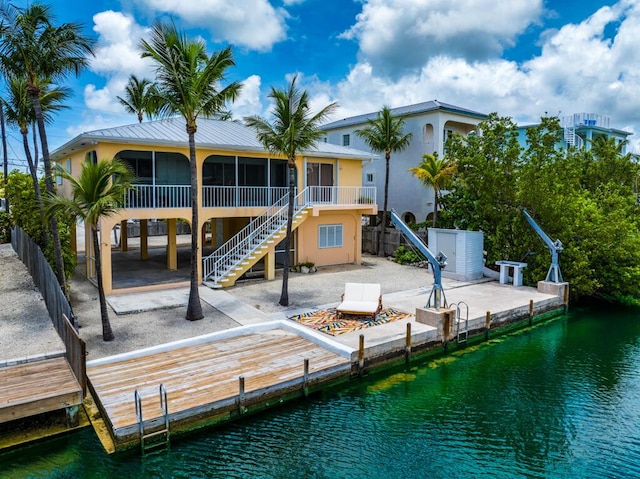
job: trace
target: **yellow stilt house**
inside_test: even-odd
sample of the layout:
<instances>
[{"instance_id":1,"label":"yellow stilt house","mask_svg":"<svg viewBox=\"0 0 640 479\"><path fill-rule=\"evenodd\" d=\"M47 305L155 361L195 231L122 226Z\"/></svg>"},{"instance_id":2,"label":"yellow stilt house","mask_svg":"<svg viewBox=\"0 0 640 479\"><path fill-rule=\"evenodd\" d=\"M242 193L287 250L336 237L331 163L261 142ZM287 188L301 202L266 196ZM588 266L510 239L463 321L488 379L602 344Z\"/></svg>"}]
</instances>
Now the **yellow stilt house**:
<instances>
[{"instance_id":1,"label":"yellow stilt house","mask_svg":"<svg viewBox=\"0 0 640 479\"><path fill-rule=\"evenodd\" d=\"M188 228L191 216L188 140L183 119L174 118L82 133L53 152L51 158L73 174L80 173L82 162L117 157L126 162L136 175L135 184L125 199L125 207L116 215L102 220L100 227L105 293L109 294L172 287L188 283L188 274L181 277L178 237L180 228ZM231 286L249 270L258 271L267 279L273 279L282 259L279 243L284 237L287 210L288 176L286 159L269 155L260 144L252 130L236 122L207 119L200 119L196 136L200 230L198 250L198 279L213 287ZM313 262L318 266L361 262L361 216L377 213L375 187L362 187L362 162L372 159L372 154L341 146L320 142L313 150L302 152L296 160L296 200L291 264ZM161 225L163 266L160 280L143 277L146 271L143 267L135 286L117 283L119 264L132 269L136 262L153 261L152 249L150 238ZM90 240L86 239L86 275L91 278L95 276ZM61 183L58 194L70 194L69 185ZM113 229L119 229L119 241L113 240ZM123 254L136 261L117 261ZM131 248L132 236L136 236L136 249Z\"/></svg>"}]
</instances>

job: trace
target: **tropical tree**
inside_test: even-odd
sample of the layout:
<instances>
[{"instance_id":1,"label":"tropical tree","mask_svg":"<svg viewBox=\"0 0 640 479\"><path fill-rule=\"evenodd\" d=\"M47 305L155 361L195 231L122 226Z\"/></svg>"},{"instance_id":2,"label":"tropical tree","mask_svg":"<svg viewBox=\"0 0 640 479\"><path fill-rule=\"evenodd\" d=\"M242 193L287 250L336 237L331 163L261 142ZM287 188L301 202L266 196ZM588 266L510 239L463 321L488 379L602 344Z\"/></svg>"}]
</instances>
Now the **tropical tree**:
<instances>
[{"instance_id":1,"label":"tropical tree","mask_svg":"<svg viewBox=\"0 0 640 479\"><path fill-rule=\"evenodd\" d=\"M152 28L150 41L141 40L142 57L152 59L156 67L158 106L158 113L162 116L173 115L177 113L184 117L188 136L190 159L192 219L191 224L191 258L190 291L186 315L187 320L197 320L203 318L198 289L198 259L197 255L199 236L197 169L195 139L198 117L213 117L224 110L228 102L235 100L242 86L234 81L222 89L220 85L224 79L227 68L235 65L230 46L209 56L206 51L206 46L203 40L189 40L183 33L178 32L174 24L165 24L157 22Z\"/></svg>"},{"instance_id":2,"label":"tropical tree","mask_svg":"<svg viewBox=\"0 0 640 479\"><path fill-rule=\"evenodd\" d=\"M441 196L441 189L446 187L451 183L451 178L457 170L456 162L446 156L442 158L438 158L437 153L432 154L423 154L421 163L416 167L410 168L408 171L426 185L432 187L434 191L434 200L433 221L432 226L436 228L437 214Z\"/></svg>"},{"instance_id":3,"label":"tropical tree","mask_svg":"<svg viewBox=\"0 0 640 479\"><path fill-rule=\"evenodd\" d=\"M131 75L125 90L125 94L124 98L119 96L117 97L119 101L125 108L128 113L136 114L140 124L145 113L150 120L157 112L157 89L155 84L149 80L145 79L138 79L136 75Z\"/></svg>"},{"instance_id":4,"label":"tropical tree","mask_svg":"<svg viewBox=\"0 0 640 479\"><path fill-rule=\"evenodd\" d=\"M82 27L79 23L65 23L58 26L54 24L54 17L50 6L39 3L34 3L23 9L4 3L0 9L0 66L5 73L12 76L27 78L27 92L31 98L41 143L47 193L51 195L55 194L55 189L43 113L40 101L43 83L48 85L64 78L70 73L78 74L88 63L88 56L93 55L91 40L81 33ZM66 280L57 217L53 215L49 218L55 256L55 269L60 286L66 291Z\"/></svg>"},{"instance_id":5,"label":"tropical tree","mask_svg":"<svg viewBox=\"0 0 640 479\"><path fill-rule=\"evenodd\" d=\"M37 201L44 216L39 181L37 175L37 162L32 155L28 137L29 127L35 119L34 111L30 97L27 92L27 84L25 78L7 77L8 86L6 98L1 100L4 106L7 124L18 127L23 139L23 146L34 186ZM49 124L52 120L51 114L67 107L61 103L72 94L70 89L65 87L51 87L44 85L41 88L41 96L40 101L45 123Z\"/></svg>"},{"instance_id":6,"label":"tropical tree","mask_svg":"<svg viewBox=\"0 0 640 479\"><path fill-rule=\"evenodd\" d=\"M405 116L394 116L388 106L383 106L382 110L378 112L376 119L367 119L367 126L354 132L362 138L369 148L373 151L385 154L385 173L384 196L381 232L379 239L378 252L379 256L385 256L384 247L384 238L386 230L388 203L389 178L391 153L400 152L406 150L410 143L411 133L404 134Z\"/></svg>"},{"instance_id":7,"label":"tropical tree","mask_svg":"<svg viewBox=\"0 0 640 479\"><path fill-rule=\"evenodd\" d=\"M316 113L312 113L307 92L296 88L297 75L294 76L286 90L280 90L272 87L269 96L274 102L272 113L272 122L259 116L245 117L245 125L255 129L259 140L267 150L275 154L280 154L286 157L289 173L289 183L288 210L286 236L284 242L285 249L282 289L279 304L283 306L288 306L288 275L290 267L290 251L295 194L296 155L301 151L313 147L323 134L320 127L337 107L335 102L326 106Z\"/></svg>"},{"instance_id":8,"label":"tropical tree","mask_svg":"<svg viewBox=\"0 0 640 479\"><path fill-rule=\"evenodd\" d=\"M110 324L103 285L99 235L99 225L102 218L110 216L114 214L123 207L126 191L131 185L133 174L125 163L118 159L102 160L95 164L91 162L83 162L81 174L76 178L61 167L57 167L57 173L71 184L72 199L49 194L46 198L46 215L50 216L60 213L67 214L77 219L83 220L91 229L95 258L95 262L104 342L114 340L114 335Z\"/></svg>"},{"instance_id":9,"label":"tropical tree","mask_svg":"<svg viewBox=\"0 0 640 479\"><path fill-rule=\"evenodd\" d=\"M3 158L3 178L4 192L5 208L5 212L8 217L9 211L9 204L7 192L8 172L8 164L7 143L4 108L2 104L0 104L0 133L2 146Z\"/></svg>"}]
</instances>

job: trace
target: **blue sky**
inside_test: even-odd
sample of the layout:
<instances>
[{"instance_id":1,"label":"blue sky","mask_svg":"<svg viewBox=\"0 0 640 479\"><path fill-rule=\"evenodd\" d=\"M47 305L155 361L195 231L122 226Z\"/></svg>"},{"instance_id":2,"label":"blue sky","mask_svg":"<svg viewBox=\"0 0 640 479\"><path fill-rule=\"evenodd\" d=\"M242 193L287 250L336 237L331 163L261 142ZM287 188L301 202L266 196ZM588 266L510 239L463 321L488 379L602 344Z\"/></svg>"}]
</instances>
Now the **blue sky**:
<instances>
[{"instance_id":1,"label":"blue sky","mask_svg":"<svg viewBox=\"0 0 640 479\"><path fill-rule=\"evenodd\" d=\"M81 132L135 122L136 118L125 113L117 101L131 72L153 79L153 67L138 56L137 45L156 19L171 19L191 36L202 36L211 51L233 44L237 67L229 69L229 79L244 82L243 94L231 108L235 118L256 114L266 115L269 107L267 95L271 86L284 87L292 74L298 73L301 86L308 90L317 108L335 100L341 106L333 119L379 110L382 105L399 106L435 99L485 113L496 111L521 123L533 122L546 112L550 114L595 113L611 117L611 126L633 131L631 150L640 152L640 10L640 0L195 0L52 0L58 22L78 21L84 24L85 33L95 39L95 55L89 68L77 79L67 80L74 92L69 109L58 116L49 130L49 143L54 149ZM18 162L24 157L18 131L10 131L10 156ZM13 0L19 6L26 6L27 0Z\"/></svg>"}]
</instances>

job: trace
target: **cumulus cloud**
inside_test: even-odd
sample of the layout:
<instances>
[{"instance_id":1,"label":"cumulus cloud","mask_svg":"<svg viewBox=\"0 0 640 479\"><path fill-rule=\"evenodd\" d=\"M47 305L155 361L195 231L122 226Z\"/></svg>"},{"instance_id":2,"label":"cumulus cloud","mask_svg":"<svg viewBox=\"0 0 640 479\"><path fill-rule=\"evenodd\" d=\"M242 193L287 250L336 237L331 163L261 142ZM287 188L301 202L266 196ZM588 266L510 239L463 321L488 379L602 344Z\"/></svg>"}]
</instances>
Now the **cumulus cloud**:
<instances>
[{"instance_id":1,"label":"cumulus cloud","mask_svg":"<svg viewBox=\"0 0 640 479\"><path fill-rule=\"evenodd\" d=\"M413 69L419 69L432 57L444 54L472 61L484 60L500 55L504 47L513 46L518 35L531 25L539 22L544 10L542 0L521 1L505 0L461 0L453 2L449 0L366 0L354 26L340 36L344 39L355 39L359 42L360 60L368 62L378 74L397 76Z\"/></svg>"},{"instance_id":2,"label":"cumulus cloud","mask_svg":"<svg viewBox=\"0 0 640 479\"><path fill-rule=\"evenodd\" d=\"M122 112L123 108L117 103L116 97L122 95L129 77L132 73L141 77L153 78L153 71L151 63L148 59L142 59L138 45L141 38L147 35L149 30L137 24L132 17L123 13L109 10L93 15L94 30L98 35L94 58L92 58L90 66L91 71L105 78L107 83L101 88L93 84L88 84L84 90L85 102L90 109L106 112Z\"/></svg>"},{"instance_id":3,"label":"cumulus cloud","mask_svg":"<svg viewBox=\"0 0 640 479\"><path fill-rule=\"evenodd\" d=\"M640 38L636 35L640 28L640 2L633 0L624 0L610 7L603 7L580 23L568 24L557 30L544 32L541 38L541 54L519 64L499 57L477 61L450 54L432 55L398 78L381 75L375 67L389 48L379 45L380 53L371 61L362 60L352 67L348 75L333 87L331 97L338 99L340 106L338 118L377 111L384 103L394 107L435 99L485 113L496 111L502 115L507 115L522 123L536 122L545 113L562 116L580 112L597 113L611 118L611 126L632 131L638 130L637 112L640 108ZM634 151L640 151L640 140L630 139ZM326 98L326 91L319 91L318 98Z\"/></svg>"},{"instance_id":4,"label":"cumulus cloud","mask_svg":"<svg viewBox=\"0 0 640 479\"><path fill-rule=\"evenodd\" d=\"M275 43L285 40L287 27L285 21L288 17L287 11L280 8L274 8L268 0L236 0L232 2L225 0L141 0L139 4L147 7L158 13L165 13L181 19L191 26L197 26L209 29L214 41L224 41L253 50L262 51L269 51Z\"/></svg>"},{"instance_id":5,"label":"cumulus cloud","mask_svg":"<svg viewBox=\"0 0 640 479\"><path fill-rule=\"evenodd\" d=\"M260 97L261 91L261 78L257 75L253 75L242 81L242 89L239 96L231 106L234 120L242 120L245 116L260 115L262 114L262 105Z\"/></svg>"}]
</instances>

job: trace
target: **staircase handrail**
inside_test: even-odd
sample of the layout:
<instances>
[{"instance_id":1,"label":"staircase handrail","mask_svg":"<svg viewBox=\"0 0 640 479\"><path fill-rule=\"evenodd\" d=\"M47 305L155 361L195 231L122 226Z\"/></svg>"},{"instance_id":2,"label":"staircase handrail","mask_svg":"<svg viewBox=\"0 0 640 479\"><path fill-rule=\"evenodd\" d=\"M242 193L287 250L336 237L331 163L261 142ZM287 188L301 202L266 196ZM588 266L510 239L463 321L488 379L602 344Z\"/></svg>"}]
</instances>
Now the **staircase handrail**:
<instances>
[{"instance_id":1,"label":"staircase handrail","mask_svg":"<svg viewBox=\"0 0 640 479\"><path fill-rule=\"evenodd\" d=\"M280 227L286 223L288 207L289 194L287 193L272 205L267 208L261 215L255 218L251 222L204 260L204 278L206 279L220 269L220 265L226 261L227 256L243 251L244 247L252 242L276 223L275 219L282 218L278 223ZM306 188L294 198L294 204L299 206L294 208L294 213L305 207L307 203L307 190ZM269 234L258 243L255 247L262 245L268 238ZM301 198L306 199L303 203L298 205ZM251 253L249 252L243 255L243 259ZM215 274L216 277L220 277L220 274Z\"/></svg>"}]
</instances>

